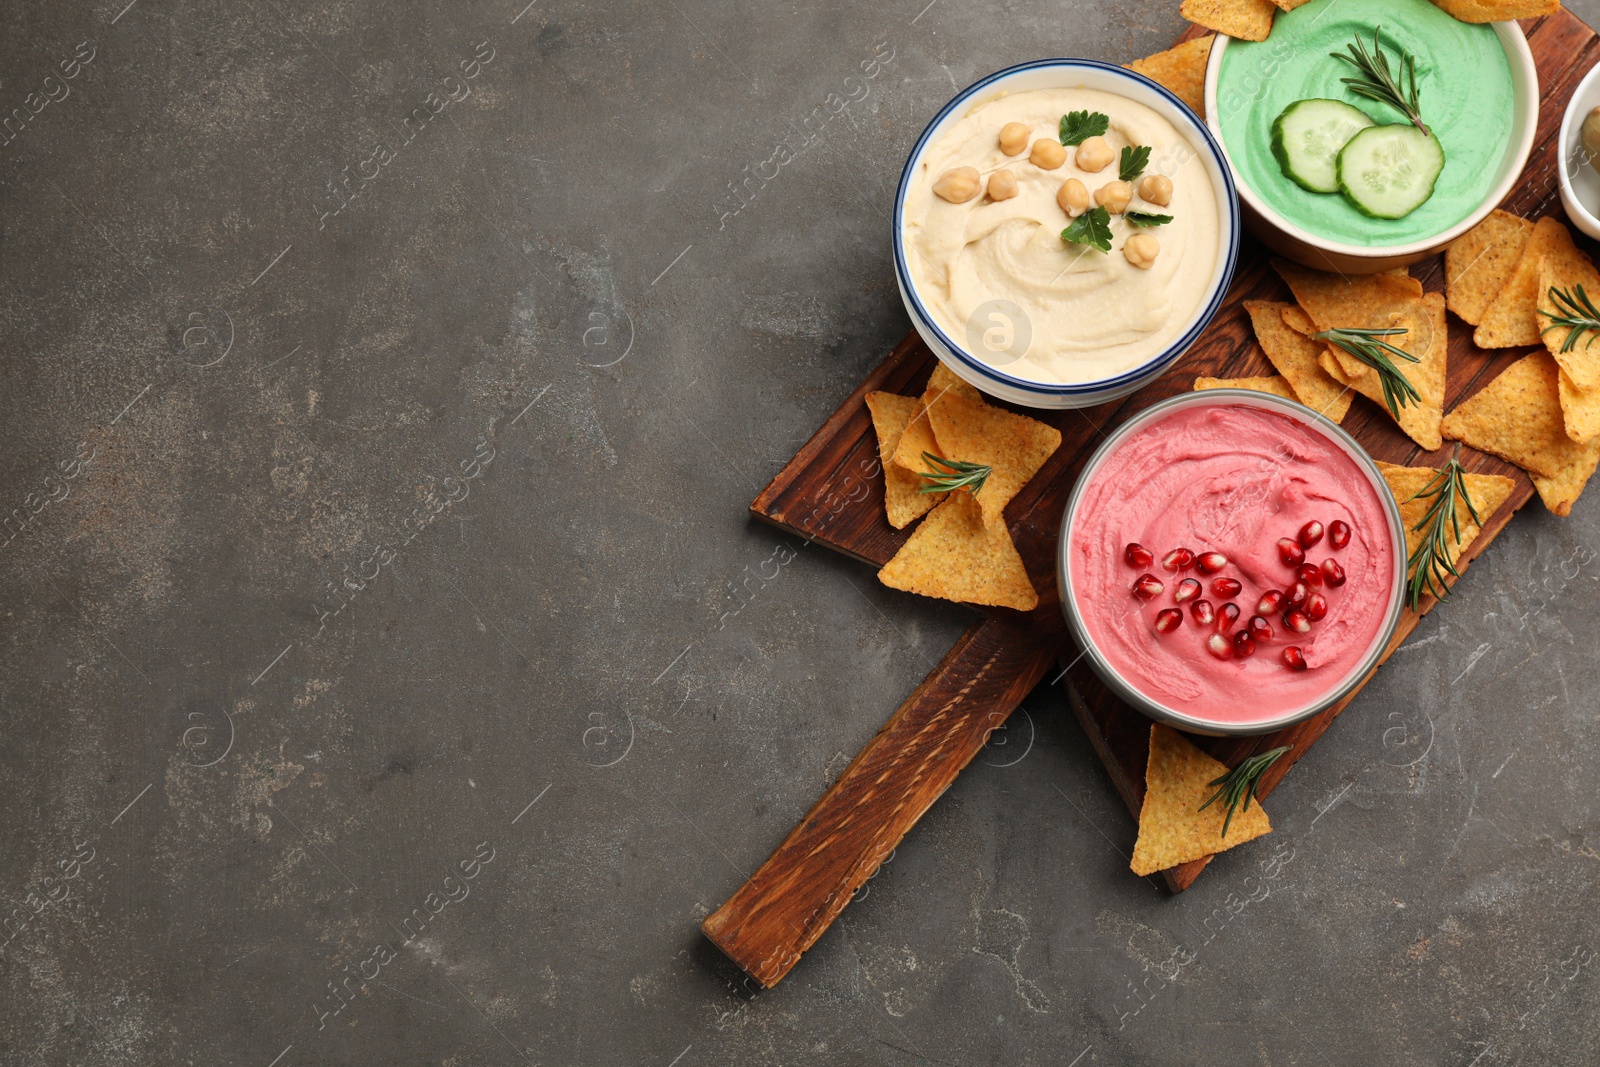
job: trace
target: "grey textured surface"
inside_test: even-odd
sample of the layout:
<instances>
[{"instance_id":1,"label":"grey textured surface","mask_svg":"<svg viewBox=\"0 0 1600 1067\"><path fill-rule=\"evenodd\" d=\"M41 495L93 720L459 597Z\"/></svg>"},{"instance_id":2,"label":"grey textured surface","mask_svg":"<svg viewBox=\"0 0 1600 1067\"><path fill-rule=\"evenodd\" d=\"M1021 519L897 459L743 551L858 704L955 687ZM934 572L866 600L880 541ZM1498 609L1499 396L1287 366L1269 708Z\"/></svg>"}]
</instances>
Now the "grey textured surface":
<instances>
[{"instance_id":1,"label":"grey textured surface","mask_svg":"<svg viewBox=\"0 0 1600 1067\"><path fill-rule=\"evenodd\" d=\"M813 4L497 2L463 4L58 0L0 7L0 106L54 94L1 149L0 507L29 517L1 554L0 897L12 911L0 956L0 1062L7 1064L657 1064L1574 1064L1600 1061L1596 627L1600 492L1559 521L1532 504L1272 799L1275 835L1222 858L1177 900L1125 871L1134 828L1057 691L1039 690L781 987L753 998L696 932L959 634L963 610L880 589L865 568L804 548L751 598L734 593L788 542L744 517L752 496L907 327L891 281L886 219L900 162L920 127L958 86L1011 61L1068 52L1122 61L1165 46L1181 29L1174 4ZM804 128L815 140L740 202L728 189Z\"/></svg>"}]
</instances>

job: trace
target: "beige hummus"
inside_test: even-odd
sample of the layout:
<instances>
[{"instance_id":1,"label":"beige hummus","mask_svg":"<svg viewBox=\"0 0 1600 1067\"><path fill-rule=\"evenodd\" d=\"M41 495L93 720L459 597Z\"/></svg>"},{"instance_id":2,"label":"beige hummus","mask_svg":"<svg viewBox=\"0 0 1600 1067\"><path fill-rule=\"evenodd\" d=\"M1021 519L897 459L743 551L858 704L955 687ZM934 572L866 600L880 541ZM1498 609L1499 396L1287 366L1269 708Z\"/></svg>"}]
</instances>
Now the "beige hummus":
<instances>
[{"instance_id":1,"label":"beige hummus","mask_svg":"<svg viewBox=\"0 0 1600 1067\"><path fill-rule=\"evenodd\" d=\"M1112 93L1086 89L1048 89L1005 94L976 105L927 146L906 197L903 219L904 252L917 294L937 326L972 355L1022 379L1064 384L1104 379L1132 369L1159 354L1186 329L1209 290L1219 251L1219 218L1212 182L1198 153L1167 119L1147 106ZM1160 241L1160 253L1150 270L1136 269L1121 253L1124 240L1141 229L1112 214L1112 250L1108 253L1063 241L1060 233L1071 221L1055 198L1064 181L1075 176L1092 191L1118 178L1116 161L1096 174L1075 167L1075 148L1067 148L1067 162L1053 171L1029 163L1029 152L1009 158L998 147L999 130L1013 120L1031 126L1030 141L1057 137L1061 116L1081 109L1108 115L1111 123L1105 138L1118 157L1124 145L1149 145L1152 150L1146 174L1167 174L1174 186L1169 206L1155 206L1135 197L1129 209L1172 215L1174 222L1147 230ZM935 196L932 186L947 169L976 166L985 181L998 169L1009 168L1018 180L1019 195L996 203L984 195L958 205ZM991 301L1010 301L1026 320L1013 324Z\"/></svg>"}]
</instances>

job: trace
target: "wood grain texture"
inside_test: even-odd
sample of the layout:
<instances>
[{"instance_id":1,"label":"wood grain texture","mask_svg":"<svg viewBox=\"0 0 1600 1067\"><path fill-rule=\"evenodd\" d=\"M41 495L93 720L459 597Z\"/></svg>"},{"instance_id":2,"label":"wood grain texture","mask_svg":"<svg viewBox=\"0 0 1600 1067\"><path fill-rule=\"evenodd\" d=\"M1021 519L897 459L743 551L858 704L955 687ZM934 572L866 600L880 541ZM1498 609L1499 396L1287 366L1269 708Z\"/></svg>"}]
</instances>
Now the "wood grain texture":
<instances>
[{"instance_id":1,"label":"wood grain texture","mask_svg":"<svg viewBox=\"0 0 1600 1067\"><path fill-rule=\"evenodd\" d=\"M1236 377L1272 373L1241 303L1247 299L1292 300L1260 245L1247 237L1227 301L1217 317L1174 370L1126 400L1075 412L1025 412L1062 430L1063 445L1005 511L1008 524L1041 597L1040 607L1026 615L999 609L985 612L747 884L702 925L708 937L764 986L781 979L1039 678L1057 655L1074 689L1073 709L1129 810L1136 818L1143 800L1150 720L1121 704L1079 657L1062 623L1055 581L1055 554L1064 500L1095 444L1123 419L1164 398L1190 390L1195 376ZM884 516L882 478L865 394L875 389L917 395L934 367L934 356L913 332L866 379L751 505L754 516L876 567L886 562L911 533L890 528ZM1530 218L1558 212L1556 131L1570 93L1600 55L1596 34L1569 12L1523 22L1539 71L1543 99L1535 147L1520 183L1503 207ZM1246 755L1282 744L1292 748L1262 779L1261 794L1267 796L1353 699L1355 693L1330 711L1277 734L1258 738L1198 738L1199 745L1230 766ZM1479 350L1471 342L1471 330L1452 315L1445 409L1453 408L1530 349ZM1423 454L1378 407L1359 397L1342 424L1377 460L1437 467L1454 446ZM1524 472L1494 457L1462 449L1467 470L1511 476L1517 487L1463 555L1462 569L1482 552L1535 490ZM1162 873L1174 892L1190 886L1208 861L1200 860ZM1428 291L1443 291L1442 256L1411 268ZM1406 639L1419 620L1407 611L1384 659ZM1183 40L1207 32L1193 27Z\"/></svg>"}]
</instances>

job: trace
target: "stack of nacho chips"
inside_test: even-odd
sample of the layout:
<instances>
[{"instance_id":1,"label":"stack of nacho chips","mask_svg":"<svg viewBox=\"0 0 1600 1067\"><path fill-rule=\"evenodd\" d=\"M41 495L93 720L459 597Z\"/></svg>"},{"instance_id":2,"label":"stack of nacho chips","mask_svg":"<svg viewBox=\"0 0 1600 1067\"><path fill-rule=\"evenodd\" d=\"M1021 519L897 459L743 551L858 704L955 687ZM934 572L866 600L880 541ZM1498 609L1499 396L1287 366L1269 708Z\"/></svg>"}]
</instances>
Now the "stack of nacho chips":
<instances>
[{"instance_id":1,"label":"stack of nacho chips","mask_svg":"<svg viewBox=\"0 0 1600 1067\"><path fill-rule=\"evenodd\" d=\"M1139 817L1139 829L1130 868L1141 877L1211 855L1267 834L1272 830L1267 815L1258 802L1251 802L1234 813L1225 838L1221 834L1227 811L1221 800L1199 810L1217 789L1211 783L1229 773L1228 767L1204 753L1180 733L1164 725L1152 724L1146 775L1146 791Z\"/></svg>"},{"instance_id":2,"label":"stack of nacho chips","mask_svg":"<svg viewBox=\"0 0 1600 1067\"><path fill-rule=\"evenodd\" d=\"M1377 465L1398 503L1407 538L1406 553L1408 561L1421 543L1425 531L1417 528L1423 523L1432 497L1417 497L1441 472L1435 468L1408 467L1377 461ZM1486 522L1511 495L1516 483L1505 476L1465 473L1464 478L1468 496L1479 517ZM1446 527L1448 562L1453 566L1481 530L1465 500L1457 499L1455 523Z\"/></svg>"},{"instance_id":3,"label":"stack of nacho chips","mask_svg":"<svg viewBox=\"0 0 1600 1067\"><path fill-rule=\"evenodd\" d=\"M867 394L885 476L885 507L890 524L902 529L927 512L932 512L880 572L879 579L893 588L956 601L1031 610L1039 601L1003 519L1004 506L1026 485L1060 445L1061 433L1044 423L987 404L976 390L939 364L920 399L879 392ZM991 470L977 494L961 489L945 493L925 493L921 472L937 469L923 453L949 460L986 466Z\"/></svg>"}]
</instances>

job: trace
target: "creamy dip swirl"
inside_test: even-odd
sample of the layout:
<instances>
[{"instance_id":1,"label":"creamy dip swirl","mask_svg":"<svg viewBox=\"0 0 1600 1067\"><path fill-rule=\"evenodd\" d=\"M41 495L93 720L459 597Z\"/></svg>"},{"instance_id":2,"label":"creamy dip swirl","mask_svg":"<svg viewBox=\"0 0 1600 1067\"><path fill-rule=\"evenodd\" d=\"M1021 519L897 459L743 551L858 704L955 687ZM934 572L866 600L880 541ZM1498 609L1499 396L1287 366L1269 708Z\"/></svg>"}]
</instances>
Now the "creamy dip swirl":
<instances>
[{"instance_id":1,"label":"creamy dip swirl","mask_svg":"<svg viewBox=\"0 0 1600 1067\"><path fill-rule=\"evenodd\" d=\"M1250 406L1218 403L1181 409L1129 435L1103 462L1084 491L1070 532L1071 594L1094 646L1124 680L1159 704L1213 723L1246 723L1277 718L1322 698L1350 677L1382 633L1390 605L1395 565L1385 508L1371 481L1343 450L1322 434L1284 415ZM1236 630L1248 621L1264 591L1286 589L1295 576L1278 558L1276 541L1294 535L1308 521L1349 523L1350 543L1336 551L1326 538L1305 554L1309 563L1337 559L1348 578L1343 586L1317 589L1328 598L1328 613L1305 634L1291 633L1276 615L1270 620L1277 634L1248 658L1215 659L1203 645L1212 628L1196 624L1188 603L1175 606L1173 593L1181 578L1197 577L1215 608L1230 600L1242 609ZM1219 575L1239 579L1243 591L1230 599L1211 592L1212 579L1192 570L1176 575L1161 568L1161 557L1174 548L1223 552L1229 562ZM1124 548L1135 541L1154 553L1157 561L1149 568L1167 587L1151 601L1137 600L1130 588L1141 572L1124 561ZM1176 606L1183 610L1184 622L1169 635L1155 630L1157 612ZM1288 645L1301 647L1308 670L1289 671L1280 658Z\"/></svg>"},{"instance_id":2,"label":"creamy dip swirl","mask_svg":"<svg viewBox=\"0 0 1600 1067\"><path fill-rule=\"evenodd\" d=\"M970 354L1020 378L1060 385L1099 380L1130 370L1164 351L1190 324L1209 290L1219 250L1219 217L1213 186L1199 154L1169 121L1150 107L1109 92L1077 88L1024 91L995 97L974 106L927 146L908 189L903 214L903 248L916 293L937 325ZM1166 174L1174 185L1171 201L1165 208L1134 198L1132 209L1174 216L1173 223L1147 230L1160 241L1160 253L1150 270L1136 269L1121 253L1125 238L1140 229L1112 215L1113 250L1108 253L1062 241L1061 232L1071 221L1055 199L1065 180L1076 177L1091 191L1118 178L1116 161L1097 174L1078 170L1072 147L1063 166L1049 171L1030 163L1028 152L1009 158L997 147L1000 128L1013 120L1031 126L1030 141L1057 138L1061 116L1082 109L1110 116L1106 140L1117 155L1125 145L1148 145L1152 150L1146 174ZM946 170L963 166L977 167L985 182L994 171L1007 167L1017 178L1019 195L997 202L984 195L958 205L935 196L931 187ZM986 303L1011 300L1026 317L1027 349L1019 355L999 343L999 358L968 342L970 322L980 331L1014 325L990 320Z\"/></svg>"}]
</instances>

